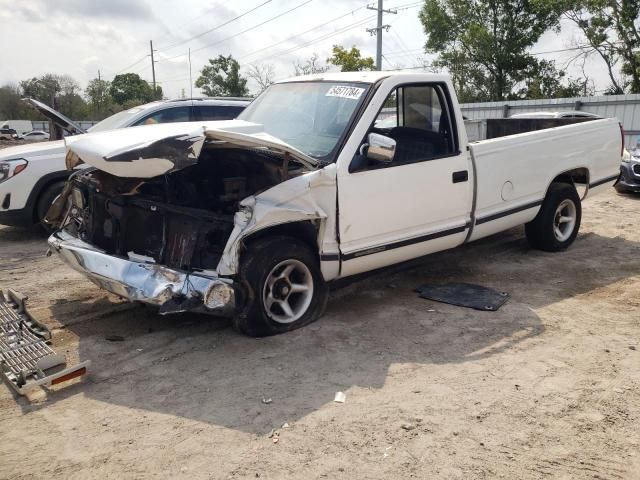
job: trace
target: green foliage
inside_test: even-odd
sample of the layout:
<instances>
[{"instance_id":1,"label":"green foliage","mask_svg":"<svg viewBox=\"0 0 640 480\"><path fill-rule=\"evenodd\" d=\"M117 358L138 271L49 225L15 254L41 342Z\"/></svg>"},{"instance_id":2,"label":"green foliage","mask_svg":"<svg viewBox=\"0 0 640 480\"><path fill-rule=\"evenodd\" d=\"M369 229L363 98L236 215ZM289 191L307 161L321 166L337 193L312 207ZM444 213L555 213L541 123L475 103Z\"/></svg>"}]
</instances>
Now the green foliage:
<instances>
[{"instance_id":1,"label":"green foliage","mask_svg":"<svg viewBox=\"0 0 640 480\"><path fill-rule=\"evenodd\" d=\"M162 98L162 90L158 85L154 93L153 87L147 82L141 78L138 74L132 73L126 73L124 74L116 75L110 85L109 93L115 102L122 105L132 102L139 104L146 103Z\"/></svg>"},{"instance_id":2,"label":"green foliage","mask_svg":"<svg viewBox=\"0 0 640 480\"><path fill-rule=\"evenodd\" d=\"M89 82L85 91L85 95L88 101L88 109L95 120L103 119L110 115L114 108L114 101L110 94L110 90L111 82L96 78Z\"/></svg>"},{"instance_id":3,"label":"green foliage","mask_svg":"<svg viewBox=\"0 0 640 480\"><path fill-rule=\"evenodd\" d=\"M640 0L575 0L569 3L566 15L569 19L573 20L582 31L589 46L584 54L597 53L605 64L611 83L608 92L614 94L621 94L627 91L631 93L640 93ZM618 64L621 70L618 73Z\"/></svg>"},{"instance_id":4,"label":"green foliage","mask_svg":"<svg viewBox=\"0 0 640 480\"><path fill-rule=\"evenodd\" d=\"M449 69L462 101L504 100L518 95L519 87L533 72L541 70L539 63L528 51L546 31L557 28L562 11L560 3L549 0L426 0L419 16L427 36L425 48L428 53L435 53L439 55L433 66Z\"/></svg>"},{"instance_id":5,"label":"green foliage","mask_svg":"<svg viewBox=\"0 0 640 480\"><path fill-rule=\"evenodd\" d=\"M227 56L219 55L217 58L208 60L208 65L204 66L199 77L195 82L195 86L201 89L208 96L231 96L240 97L247 96L249 92L247 85L247 79L241 76L239 72L240 68L239 64L231 55Z\"/></svg>"},{"instance_id":6,"label":"green foliage","mask_svg":"<svg viewBox=\"0 0 640 480\"><path fill-rule=\"evenodd\" d=\"M576 79L568 78L566 84L562 82L566 77L566 72L557 70L554 61L543 60L538 62L528 75L525 81L525 87L521 88L515 97L530 99L567 98L582 96L586 96L594 93L588 87L586 80L582 82Z\"/></svg>"},{"instance_id":7,"label":"green foliage","mask_svg":"<svg viewBox=\"0 0 640 480\"><path fill-rule=\"evenodd\" d=\"M341 72L363 71L375 70L375 63L373 57L362 57L359 49L354 46L349 50L347 50L343 47L338 45L333 45L333 56L327 59L327 63L341 67Z\"/></svg>"},{"instance_id":8,"label":"green foliage","mask_svg":"<svg viewBox=\"0 0 640 480\"><path fill-rule=\"evenodd\" d=\"M18 85L9 85L11 84L0 87L0 119L4 120L13 119L19 119L32 120L40 118L36 112L27 106L27 104L21 100L22 95Z\"/></svg>"}]
</instances>

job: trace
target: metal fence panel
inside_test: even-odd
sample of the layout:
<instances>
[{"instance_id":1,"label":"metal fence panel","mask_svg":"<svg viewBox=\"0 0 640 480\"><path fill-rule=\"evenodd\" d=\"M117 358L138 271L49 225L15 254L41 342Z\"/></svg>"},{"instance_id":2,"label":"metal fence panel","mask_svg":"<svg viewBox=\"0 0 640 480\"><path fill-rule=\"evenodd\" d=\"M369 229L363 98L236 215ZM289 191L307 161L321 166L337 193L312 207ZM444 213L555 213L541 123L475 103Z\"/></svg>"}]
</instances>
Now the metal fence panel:
<instances>
[{"instance_id":1,"label":"metal fence panel","mask_svg":"<svg viewBox=\"0 0 640 480\"><path fill-rule=\"evenodd\" d=\"M635 146L640 139L640 94L631 94L627 95L621 95L552 99L494 102L461 104L463 114L468 118L474 120L493 118L505 118L505 110L508 116L520 113L546 111L579 110L596 114L606 118L616 118L621 122L626 133L625 143L628 148Z\"/></svg>"}]
</instances>

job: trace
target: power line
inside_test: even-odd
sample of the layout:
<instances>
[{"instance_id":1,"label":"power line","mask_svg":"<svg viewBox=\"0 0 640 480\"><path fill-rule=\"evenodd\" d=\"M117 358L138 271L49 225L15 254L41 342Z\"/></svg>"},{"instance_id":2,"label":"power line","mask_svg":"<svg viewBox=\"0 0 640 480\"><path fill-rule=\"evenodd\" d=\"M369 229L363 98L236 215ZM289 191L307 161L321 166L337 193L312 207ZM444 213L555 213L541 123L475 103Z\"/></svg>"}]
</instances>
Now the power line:
<instances>
[{"instance_id":1,"label":"power line","mask_svg":"<svg viewBox=\"0 0 640 480\"><path fill-rule=\"evenodd\" d=\"M225 26L249 14L274 0L268 0L255 7L225 22L201 33L189 38L185 40L180 41L171 45L167 47L162 48L162 50L168 50L173 48L184 44L208 34Z\"/></svg>"},{"instance_id":2,"label":"power line","mask_svg":"<svg viewBox=\"0 0 640 480\"><path fill-rule=\"evenodd\" d=\"M307 47L311 45L335 36L363 25L376 17L372 15L357 22L353 24L348 25L334 32L329 34L325 34L301 45L291 48L269 55L258 60L255 62L260 62L271 58L275 56L279 56L287 54Z\"/></svg>"},{"instance_id":3,"label":"power line","mask_svg":"<svg viewBox=\"0 0 640 480\"><path fill-rule=\"evenodd\" d=\"M241 57L238 59L244 59L255 54L282 44L296 38L316 30L336 21L341 19L347 16L352 15L356 12L365 8L365 6L362 6L347 13L339 16L333 19L306 30L300 33L289 37L276 43L272 44L268 46L252 52Z\"/></svg>"},{"instance_id":4,"label":"power line","mask_svg":"<svg viewBox=\"0 0 640 480\"><path fill-rule=\"evenodd\" d=\"M114 76L119 74L125 71L130 69L138 64L147 58L150 55L144 55L143 57L136 61L132 64L120 70L114 74Z\"/></svg>"},{"instance_id":5,"label":"power line","mask_svg":"<svg viewBox=\"0 0 640 480\"><path fill-rule=\"evenodd\" d=\"M283 16L288 14L304 6L313 1L314 0L306 0L306 1L290 9L249 28L235 34L213 43L204 46L194 50L191 52L194 53L215 46L260 27ZM168 58L167 60L170 60L184 55L178 55L173 57Z\"/></svg>"}]
</instances>

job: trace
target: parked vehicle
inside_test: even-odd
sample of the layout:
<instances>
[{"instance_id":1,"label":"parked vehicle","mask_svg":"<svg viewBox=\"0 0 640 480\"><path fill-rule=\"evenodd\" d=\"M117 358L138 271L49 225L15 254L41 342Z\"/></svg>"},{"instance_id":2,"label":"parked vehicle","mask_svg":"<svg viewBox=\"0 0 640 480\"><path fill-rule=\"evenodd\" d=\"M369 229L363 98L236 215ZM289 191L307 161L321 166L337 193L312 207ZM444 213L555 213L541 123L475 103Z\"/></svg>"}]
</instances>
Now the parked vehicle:
<instances>
[{"instance_id":1,"label":"parked vehicle","mask_svg":"<svg viewBox=\"0 0 640 480\"><path fill-rule=\"evenodd\" d=\"M615 185L616 190L620 193L640 193L640 140L637 145L630 151L625 150L620 168L620 176Z\"/></svg>"},{"instance_id":2,"label":"parked vehicle","mask_svg":"<svg viewBox=\"0 0 640 480\"><path fill-rule=\"evenodd\" d=\"M598 119L603 118L598 115L589 112L579 111L558 111L554 112L546 111L540 111L538 112L529 112L511 115L510 119L511 118L519 118L523 119L530 118L591 118Z\"/></svg>"},{"instance_id":3,"label":"parked vehicle","mask_svg":"<svg viewBox=\"0 0 640 480\"><path fill-rule=\"evenodd\" d=\"M272 335L301 327L317 319L325 309L329 282L470 242L524 223L530 245L549 252L563 251L575 241L581 222L581 199L575 187L582 184L585 197L610 186L617 177L622 144L618 121L606 119L469 143L450 77L443 75L396 72L352 72L298 77L269 86L235 121L167 125L150 126L69 138L66 164L69 170L83 163L93 166L74 174L47 215L58 230L49 238L49 244L68 264L101 287L129 300L156 305L162 314L188 311L231 316L237 329L252 336ZM398 125L380 129L379 114L392 104Z\"/></svg>"},{"instance_id":4,"label":"parked vehicle","mask_svg":"<svg viewBox=\"0 0 640 480\"><path fill-rule=\"evenodd\" d=\"M33 142L48 141L50 137L48 133L43 131L31 131L17 136L17 139L26 142Z\"/></svg>"},{"instance_id":5,"label":"parked vehicle","mask_svg":"<svg viewBox=\"0 0 640 480\"><path fill-rule=\"evenodd\" d=\"M21 145L0 150L0 172L5 172L5 178L0 174L0 224L18 226L27 226L41 222L48 208L61 191L65 181L72 172L65 170L65 147L64 140L34 144ZM250 99L220 98L204 98L202 99L186 99L154 102L114 114L90 128L90 132L98 132L153 123L202 121L234 118L250 103ZM60 113L48 106L32 99L26 99L44 115L52 120L70 134L83 134L85 130ZM15 166L23 166L17 173Z\"/></svg>"},{"instance_id":6,"label":"parked vehicle","mask_svg":"<svg viewBox=\"0 0 640 480\"><path fill-rule=\"evenodd\" d=\"M17 133L15 129L9 128L0 128L0 139L13 140L17 139L18 134Z\"/></svg>"},{"instance_id":7,"label":"parked vehicle","mask_svg":"<svg viewBox=\"0 0 640 480\"><path fill-rule=\"evenodd\" d=\"M31 120L6 120L4 121L0 121L0 129L11 129L15 130L17 134L22 134L34 130Z\"/></svg>"}]
</instances>

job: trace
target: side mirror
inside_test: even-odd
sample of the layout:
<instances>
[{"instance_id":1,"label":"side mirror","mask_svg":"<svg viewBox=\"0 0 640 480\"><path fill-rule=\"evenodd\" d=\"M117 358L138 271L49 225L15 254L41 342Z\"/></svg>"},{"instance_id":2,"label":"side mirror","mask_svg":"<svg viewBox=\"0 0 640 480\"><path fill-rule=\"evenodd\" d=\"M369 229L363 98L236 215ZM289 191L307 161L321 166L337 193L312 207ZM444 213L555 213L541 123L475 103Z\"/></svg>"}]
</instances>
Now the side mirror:
<instances>
[{"instance_id":1,"label":"side mirror","mask_svg":"<svg viewBox=\"0 0 640 480\"><path fill-rule=\"evenodd\" d=\"M363 144L360 149L360 154L366 156L366 158L383 164L391 164L394 158L396 149L396 141L389 137L375 133L370 133L367 138L367 143Z\"/></svg>"}]
</instances>

